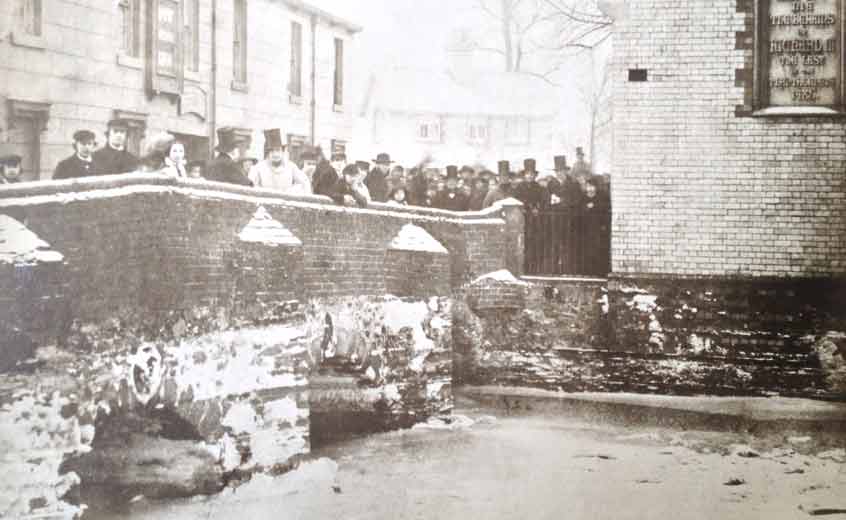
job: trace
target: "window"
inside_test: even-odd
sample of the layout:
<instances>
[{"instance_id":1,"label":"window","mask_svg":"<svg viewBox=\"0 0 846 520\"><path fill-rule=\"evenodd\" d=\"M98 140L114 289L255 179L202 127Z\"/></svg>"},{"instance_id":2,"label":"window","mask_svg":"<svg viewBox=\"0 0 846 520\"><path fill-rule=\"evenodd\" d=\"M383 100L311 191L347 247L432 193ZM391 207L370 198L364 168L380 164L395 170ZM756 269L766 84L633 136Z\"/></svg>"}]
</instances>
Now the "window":
<instances>
[{"instance_id":1,"label":"window","mask_svg":"<svg viewBox=\"0 0 846 520\"><path fill-rule=\"evenodd\" d=\"M233 0L234 4L234 13L233 17L234 21L233 32L233 81L244 86L247 82L247 0Z\"/></svg>"},{"instance_id":2,"label":"window","mask_svg":"<svg viewBox=\"0 0 846 520\"><path fill-rule=\"evenodd\" d=\"M331 142L331 155L338 154L346 154L346 141L344 140L333 139Z\"/></svg>"},{"instance_id":3,"label":"window","mask_svg":"<svg viewBox=\"0 0 846 520\"><path fill-rule=\"evenodd\" d=\"M486 123L478 122L470 122L467 126L467 139L472 142L481 143L487 141L489 134L488 130L488 126Z\"/></svg>"},{"instance_id":4,"label":"window","mask_svg":"<svg viewBox=\"0 0 846 520\"><path fill-rule=\"evenodd\" d=\"M287 140L289 155L291 161L300 165L300 157L307 143L307 139L305 136L293 134L287 134Z\"/></svg>"},{"instance_id":5,"label":"window","mask_svg":"<svg viewBox=\"0 0 846 520\"><path fill-rule=\"evenodd\" d=\"M530 139L530 127L529 120L526 118L513 117L506 120L506 127L505 131L506 137L507 144L527 144Z\"/></svg>"},{"instance_id":6,"label":"window","mask_svg":"<svg viewBox=\"0 0 846 520\"><path fill-rule=\"evenodd\" d=\"M295 22L291 22L291 62L289 90L290 95L295 98L300 98L302 95L302 24Z\"/></svg>"},{"instance_id":7,"label":"window","mask_svg":"<svg viewBox=\"0 0 846 520\"><path fill-rule=\"evenodd\" d=\"M35 102L13 99L8 99L9 108L7 125L9 130L8 142L22 157L22 165L25 180L49 179L51 175L51 169L54 165L42 164L42 152L41 139L42 133L46 130L51 108L50 103Z\"/></svg>"},{"instance_id":8,"label":"window","mask_svg":"<svg viewBox=\"0 0 846 520\"><path fill-rule=\"evenodd\" d=\"M140 0L120 0L118 5L121 13L122 35L122 41L121 50L124 55L137 58L140 57Z\"/></svg>"},{"instance_id":9,"label":"window","mask_svg":"<svg viewBox=\"0 0 846 520\"><path fill-rule=\"evenodd\" d=\"M802 0L789 2L781 0L757 0L755 4L754 73L748 70L752 99L746 102L758 115L779 114L820 114L843 112L844 99L844 57L841 37L844 29L844 8L842 0ZM747 81L741 74L739 82ZM737 44L742 48L743 42Z\"/></svg>"},{"instance_id":10,"label":"window","mask_svg":"<svg viewBox=\"0 0 846 520\"><path fill-rule=\"evenodd\" d=\"M183 53L184 67L186 71L199 72L199 0L183 0Z\"/></svg>"},{"instance_id":11,"label":"window","mask_svg":"<svg viewBox=\"0 0 846 520\"><path fill-rule=\"evenodd\" d=\"M16 31L30 36L37 37L42 36L42 0L17 0L16 9L16 14L17 24Z\"/></svg>"},{"instance_id":12,"label":"window","mask_svg":"<svg viewBox=\"0 0 846 520\"><path fill-rule=\"evenodd\" d=\"M335 54L334 87L334 104L337 108L343 105L343 67L344 61L343 50L343 39L337 38L334 40Z\"/></svg>"},{"instance_id":13,"label":"window","mask_svg":"<svg viewBox=\"0 0 846 520\"><path fill-rule=\"evenodd\" d=\"M429 120L420 120L418 124L417 136L418 140L428 142L439 142L441 139L441 129L439 121Z\"/></svg>"}]
</instances>

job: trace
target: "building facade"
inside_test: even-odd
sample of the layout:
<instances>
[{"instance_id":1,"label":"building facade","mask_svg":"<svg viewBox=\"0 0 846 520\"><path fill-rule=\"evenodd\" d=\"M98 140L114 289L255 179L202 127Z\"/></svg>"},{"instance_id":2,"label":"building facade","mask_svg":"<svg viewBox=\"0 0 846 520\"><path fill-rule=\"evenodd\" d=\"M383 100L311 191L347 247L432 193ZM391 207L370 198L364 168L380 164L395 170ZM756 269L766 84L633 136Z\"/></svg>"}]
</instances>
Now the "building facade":
<instances>
[{"instance_id":1,"label":"building facade","mask_svg":"<svg viewBox=\"0 0 846 520\"><path fill-rule=\"evenodd\" d=\"M844 24L843 2L836 0L788 2L749 0L724 0L704 2L672 2L664 0L609 1L616 6L614 53L614 105L613 268L616 273L761 277L839 277L846 274L846 125L842 103L844 55L841 44Z\"/></svg>"},{"instance_id":2,"label":"building facade","mask_svg":"<svg viewBox=\"0 0 846 520\"><path fill-rule=\"evenodd\" d=\"M533 80L501 74L478 77L473 81L458 78L451 73L413 70L393 70L373 77L364 98L358 134L365 139L363 154L374 154L380 151L390 152L394 159L406 165L413 165L425 157L431 157L435 165L458 164L480 164L495 169L497 160L509 159L515 169L521 166L524 158L533 157L550 168L559 138L558 131L560 127L554 95L530 95L547 89Z\"/></svg>"},{"instance_id":3,"label":"building facade","mask_svg":"<svg viewBox=\"0 0 846 520\"><path fill-rule=\"evenodd\" d=\"M300 0L4 0L0 23L0 152L23 155L26 180L49 178L57 162L72 153L71 136L77 129L88 128L98 133L98 144L103 143L106 121L117 116L131 121L129 151L141 152L144 136L168 130L186 142L189 159L207 159L215 143L215 128L232 125L253 139L245 152L260 158L264 128L281 128L296 155L301 144L314 142L326 149L342 147L352 138L352 111L348 109L351 95L344 89L349 42L361 28Z\"/></svg>"}]
</instances>

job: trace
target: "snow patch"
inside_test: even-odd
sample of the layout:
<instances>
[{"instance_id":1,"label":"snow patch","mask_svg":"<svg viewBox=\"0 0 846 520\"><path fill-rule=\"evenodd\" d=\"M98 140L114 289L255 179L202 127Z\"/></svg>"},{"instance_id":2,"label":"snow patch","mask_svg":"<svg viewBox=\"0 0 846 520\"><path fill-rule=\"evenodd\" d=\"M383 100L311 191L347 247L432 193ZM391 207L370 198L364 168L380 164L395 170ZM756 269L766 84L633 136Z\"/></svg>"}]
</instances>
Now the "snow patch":
<instances>
[{"instance_id":1,"label":"snow patch","mask_svg":"<svg viewBox=\"0 0 846 520\"><path fill-rule=\"evenodd\" d=\"M261 243L273 247L281 245L294 246L301 246L302 242L287 228L279 222L273 218L263 206L259 206L249 223L242 229L238 236L242 242L246 242Z\"/></svg>"},{"instance_id":2,"label":"snow patch","mask_svg":"<svg viewBox=\"0 0 846 520\"><path fill-rule=\"evenodd\" d=\"M524 286L528 286L528 283L515 277L510 271L506 269L491 272L480 276L470 283L475 284L483 280L491 280Z\"/></svg>"},{"instance_id":3,"label":"snow patch","mask_svg":"<svg viewBox=\"0 0 846 520\"><path fill-rule=\"evenodd\" d=\"M389 248L395 250L425 252L443 254L449 254L448 250L437 240L421 227L409 223L404 225L393 239Z\"/></svg>"},{"instance_id":4,"label":"snow patch","mask_svg":"<svg viewBox=\"0 0 846 520\"><path fill-rule=\"evenodd\" d=\"M65 259L61 253L50 250L50 245L39 237L20 222L6 215L0 214L0 262L12 264L32 264L46 262L60 262Z\"/></svg>"}]
</instances>

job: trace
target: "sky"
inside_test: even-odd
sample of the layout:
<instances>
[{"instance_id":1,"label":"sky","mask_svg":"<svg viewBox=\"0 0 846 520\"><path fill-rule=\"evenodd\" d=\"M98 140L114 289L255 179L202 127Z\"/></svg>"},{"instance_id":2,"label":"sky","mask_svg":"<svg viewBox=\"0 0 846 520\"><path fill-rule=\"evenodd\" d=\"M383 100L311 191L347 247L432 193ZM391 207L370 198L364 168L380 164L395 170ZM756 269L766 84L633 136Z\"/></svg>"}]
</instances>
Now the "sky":
<instances>
[{"instance_id":1,"label":"sky","mask_svg":"<svg viewBox=\"0 0 846 520\"><path fill-rule=\"evenodd\" d=\"M402 67L430 70L445 70L449 65L449 57L446 51L449 40L457 31L478 28L488 23L484 14L474 7L474 0L306 0L311 4L362 26L364 30L355 36L351 50L351 70L356 71L350 79L354 99L360 100L371 75L395 67ZM588 148L589 122L583 97L579 89L584 84L583 77L587 70L588 54L572 60L562 75L558 89L561 112L563 141L561 153L573 158L576 145ZM501 70L503 66L498 55L478 55L472 66L482 69ZM593 164L603 170L609 162L609 149L599 150ZM607 53L607 48L602 48L596 54L600 61Z\"/></svg>"}]
</instances>

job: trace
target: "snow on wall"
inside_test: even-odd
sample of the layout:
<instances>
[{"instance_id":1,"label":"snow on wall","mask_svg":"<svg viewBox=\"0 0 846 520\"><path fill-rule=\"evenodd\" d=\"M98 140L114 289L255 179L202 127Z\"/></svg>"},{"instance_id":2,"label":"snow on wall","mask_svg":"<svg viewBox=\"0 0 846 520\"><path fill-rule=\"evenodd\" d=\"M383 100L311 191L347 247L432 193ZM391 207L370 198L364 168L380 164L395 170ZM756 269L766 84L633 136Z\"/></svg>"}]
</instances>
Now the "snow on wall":
<instances>
[{"instance_id":1,"label":"snow on wall","mask_svg":"<svg viewBox=\"0 0 846 520\"><path fill-rule=\"evenodd\" d=\"M302 242L287 228L272 217L263 206L259 206L253 217L241 231L238 236L241 241L246 242L256 242L271 246L287 245L288 246L302 246Z\"/></svg>"},{"instance_id":2,"label":"snow on wall","mask_svg":"<svg viewBox=\"0 0 846 520\"><path fill-rule=\"evenodd\" d=\"M64 258L61 253L49 249L50 245L39 237L20 222L6 215L0 214L0 262L14 264L29 264L43 262L61 262Z\"/></svg>"},{"instance_id":3,"label":"snow on wall","mask_svg":"<svg viewBox=\"0 0 846 520\"><path fill-rule=\"evenodd\" d=\"M405 224L391 242L390 249L396 250L434 253L445 254L449 254L448 250L438 241L422 228L413 224Z\"/></svg>"}]
</instances>

